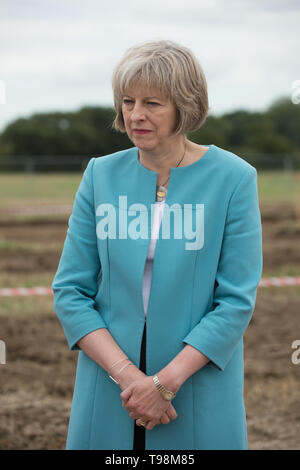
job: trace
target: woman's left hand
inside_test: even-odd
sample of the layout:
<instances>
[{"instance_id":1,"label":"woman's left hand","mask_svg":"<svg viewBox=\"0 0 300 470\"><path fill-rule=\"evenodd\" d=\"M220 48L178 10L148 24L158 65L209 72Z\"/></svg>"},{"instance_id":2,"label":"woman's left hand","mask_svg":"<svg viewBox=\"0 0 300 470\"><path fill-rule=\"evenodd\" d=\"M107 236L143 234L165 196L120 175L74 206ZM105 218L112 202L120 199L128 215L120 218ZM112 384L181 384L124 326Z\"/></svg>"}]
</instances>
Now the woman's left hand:
<instances>
[{"instance_id":1,"label":"woman's left hand","mask_svg":"<svg viewBox=\"0 0 300 470\"><path fill-rule=\"evenodd\" d=\"M146 376L144 379L136 381L131 384L121 393L122 403L126 410L129 412L132 419L140 419L148 423L145 427L149 430L153 428L155 425L160 423L161 418L169 407L170 402L164 399L159 391L154 384L152 376Z\"/></svg>"}]
</instances>

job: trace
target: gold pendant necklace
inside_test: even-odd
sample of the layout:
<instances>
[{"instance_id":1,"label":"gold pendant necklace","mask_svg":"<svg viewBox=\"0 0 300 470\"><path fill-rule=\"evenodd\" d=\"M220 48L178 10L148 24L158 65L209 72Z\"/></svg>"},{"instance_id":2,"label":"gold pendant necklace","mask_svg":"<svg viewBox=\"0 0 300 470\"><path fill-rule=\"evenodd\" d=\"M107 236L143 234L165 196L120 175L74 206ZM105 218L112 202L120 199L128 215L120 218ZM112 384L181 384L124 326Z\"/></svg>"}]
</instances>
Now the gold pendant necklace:
<instances>
[{"instance_id":1,"label":"gold pendant necklace","mask_svg":"<svg viewBox=\"0 0 300 470\"><path fill-rule=\"evenodd\" d=\"M158 185L156 191L156 200L159 202L163 201L165 199L167 191L167 187L166 189L163 185Z\"/></svg>"},{"instance_id":2,"label":"gold pendant necklace","mask_svg":"<svg viewBox=\"0 0 300 470\"><path fill-rule=\"evenodd\" d=\"M165 200L167 192L167 188L164 186L168 181L170 177L170 175L167 180L161 185L157 185L156 188L156 201L159 202ZM184 153L181 159L177 165L176 168L177 168L182 161L185 155L186 149L186 144L185 147Z\"/></svg>"}]
</instances>

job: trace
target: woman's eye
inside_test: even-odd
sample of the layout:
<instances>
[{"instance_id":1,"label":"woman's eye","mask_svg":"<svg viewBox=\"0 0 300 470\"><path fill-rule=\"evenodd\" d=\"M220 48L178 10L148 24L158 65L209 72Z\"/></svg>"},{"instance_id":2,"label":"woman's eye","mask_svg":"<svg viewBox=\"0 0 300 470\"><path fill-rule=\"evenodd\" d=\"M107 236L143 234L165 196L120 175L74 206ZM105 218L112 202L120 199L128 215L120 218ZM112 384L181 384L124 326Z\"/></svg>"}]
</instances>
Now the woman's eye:
<instances>
[{"instance_id":1,"label":"woman's eye","mask_svg":"<svg viewBox=\"0 0 300 470\"><path fill-rule=\"evenodd\" d=\"M123 104L128 105L133 105L134 103L134 101L130 99L123 99ZM160 104L156 102L148 101L147 104L151 106L159 106Z\"/></svg>"}]
</instances>

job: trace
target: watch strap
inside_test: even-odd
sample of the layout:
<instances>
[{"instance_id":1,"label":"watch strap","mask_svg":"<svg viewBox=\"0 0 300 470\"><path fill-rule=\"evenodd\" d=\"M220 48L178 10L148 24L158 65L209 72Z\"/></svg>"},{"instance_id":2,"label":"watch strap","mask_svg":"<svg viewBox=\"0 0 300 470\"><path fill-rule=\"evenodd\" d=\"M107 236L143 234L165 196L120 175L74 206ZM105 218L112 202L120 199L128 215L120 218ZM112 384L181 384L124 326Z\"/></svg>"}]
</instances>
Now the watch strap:
<instances>
[{"instance_id":1,"label":"watch strap","mask_svg":"<svg viewBox=\"0 0 300 470\"><path fill-rule=\"evenodd\" d=\"M176 396L176 393L172 392L173 391L168 390L161 384L157 375L155 374L153 377L153 381L156 387L162 394L164 398L165 398L164 394L166 393L171 396L171 400L172 399Z\"/></svg>"}]
</instances>

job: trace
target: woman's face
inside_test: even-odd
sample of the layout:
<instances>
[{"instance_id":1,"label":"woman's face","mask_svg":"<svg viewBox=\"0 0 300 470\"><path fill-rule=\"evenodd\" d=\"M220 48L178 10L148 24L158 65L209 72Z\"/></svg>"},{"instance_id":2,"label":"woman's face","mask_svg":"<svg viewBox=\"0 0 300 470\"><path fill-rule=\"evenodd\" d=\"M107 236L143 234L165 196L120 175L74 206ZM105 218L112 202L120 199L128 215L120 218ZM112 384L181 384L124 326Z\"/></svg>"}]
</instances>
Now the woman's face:
<instances>
[{"instance_id":1,"label":"woman's face","mask_svg":"<svg viewBox=\"0 0 300 470\"><path fill-rule=\"evenodd\" d=\"M167 145L174 130L176 122L176 108L174 104L161 94L158 90L146 88L140 85L136 85L129 88L122 98L122 110L126 131L129 137L136 147L142 150L154 151L158 149L163 148Z\"/></svg>"}]
</instances>

